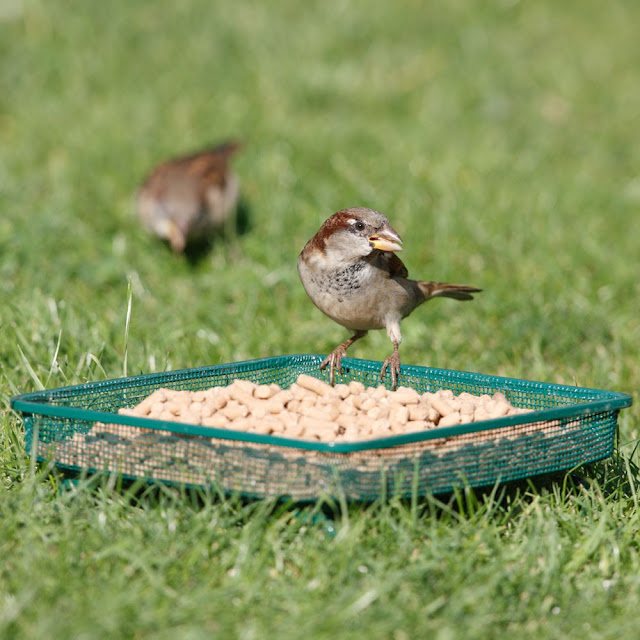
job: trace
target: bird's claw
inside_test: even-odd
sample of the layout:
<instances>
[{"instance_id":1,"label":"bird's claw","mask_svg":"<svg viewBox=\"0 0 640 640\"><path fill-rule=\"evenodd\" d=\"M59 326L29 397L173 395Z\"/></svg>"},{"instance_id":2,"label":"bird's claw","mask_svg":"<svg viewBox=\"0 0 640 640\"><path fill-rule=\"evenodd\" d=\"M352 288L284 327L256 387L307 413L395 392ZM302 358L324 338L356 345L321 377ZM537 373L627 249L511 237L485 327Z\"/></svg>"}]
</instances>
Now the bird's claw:
<instances>
[{"instance_id":1,"label":"bird's claw","mask_svg":"<svg viewBox=\"0 0 640 640\"><path fill-rule=\"evenodd\" d=\"M341 360L346 354L346 348L342 345L340 345L324 359L319 368L323 370L329 365L329 383L333 386L335 383L335 371L337 371L339 375L341 372Z\"/></svg>"},{"instance_id":2,"label":"bird's claw","mask_svg":"<svg viewBox=\"0 0 640 640\"><path fill-rule=\"evenodd\" d=\"M397 390L398 378L400 374L400 360L398 352L394 351L383 363L380 374L380 379L383 380L388 367L391 377L391 381L392 391Z\"/></svg>"}]
</instances>

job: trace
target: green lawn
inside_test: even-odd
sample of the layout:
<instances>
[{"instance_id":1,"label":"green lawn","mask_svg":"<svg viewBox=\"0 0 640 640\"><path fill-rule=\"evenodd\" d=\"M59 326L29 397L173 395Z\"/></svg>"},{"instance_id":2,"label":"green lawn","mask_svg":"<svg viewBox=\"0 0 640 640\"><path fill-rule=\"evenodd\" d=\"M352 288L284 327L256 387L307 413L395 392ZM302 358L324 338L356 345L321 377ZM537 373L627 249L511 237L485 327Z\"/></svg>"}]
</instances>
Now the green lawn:
<instances>
[{"instance_id":1,"label":"green lawn","mask_svg":"<svg viewBox=\"0 0 640 640\"><path fill-rule=\"evenodd\" d=\"M161 488L121 488L111 480L66 487L47 469L35 469L25 452L22 421L8 406L12 395L46 387L290 353L327 353L348 335L319 313L305 295L296 273L297 254L325 218L342 207L362 205L383 210L406 241L402 257L414 277L468 283L485 289L472 304L435 300L403 322L402 362L635 393L640 384L640 49L637 45L640 3L629 1L350 2L105 2L0 1L0 623L1 638L393 638L637 638L640 606L640 526L637 445L640 403L621 413L617 457L583 470L584 487L562 478L483 493L366 505L248 503L210 491L197 494ZM247 145L236 159L248 224L243 233L229 233L197 262L178 257L142 231L133 212L132 193L154 162L233 136ZM391 353L385 332L376 332L354 346L351 356L380 360Z\"/></svg>"}]
</instances>

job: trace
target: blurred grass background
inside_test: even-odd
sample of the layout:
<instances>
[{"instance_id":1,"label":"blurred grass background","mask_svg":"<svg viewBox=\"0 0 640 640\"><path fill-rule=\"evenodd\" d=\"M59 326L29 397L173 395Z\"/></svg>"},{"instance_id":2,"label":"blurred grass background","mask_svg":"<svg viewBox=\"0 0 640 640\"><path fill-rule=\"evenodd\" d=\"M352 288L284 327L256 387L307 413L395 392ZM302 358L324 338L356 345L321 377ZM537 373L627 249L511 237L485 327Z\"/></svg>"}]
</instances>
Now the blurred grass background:
<instances>
[{"instance_id":1,"label":"blurred grass background","mask_svg":"<svg viewBox=\"0 0 640 640\"><path fill-rule=\"evenodd\" d=\"M44 628L77 637L204 637L233 628L231 613L208 597L234 595L253 610L237 629L237 637L263 637L270 631L333 636L345 626L357 637L378 619L387 619L379 634L401 640L427 628L432 637L495 637L496 629L533 637L621 637L638 605L635 493L596 494L587 507L545 492L479 506L475 515L410 519L402 505L352 513L337 544L325 542L318 527L308 526L308 547L300 543L301 522L216 498L202 511L173 496L133 505L112 492L61 497L46 475L32 478L23 448L21 420L9 410L9 397L42 385L50 387L122 375L126 348L127 373L134 374L297 352L328 353L347 333L315 310L298 282L296 255L326 217L344 206L367 205L385 212L406 242L402 258L415 278L465 282L485 289L472 304L434 300L403 322L402 362L624 391L634 394L639 382L640 48L636 45L640 6L630 0L441 2L209 2L171 3L0 0L0 451L7 527L0 541L14 568L0 571L0 628L7 637L40 637ZM216 241L210 253L195 263L176 256L141 230L133 210L133 191L155 162L231 137L247 144L235 162L250 223L247 232ZM622 482L633 484L638 406L621 415ZM391 347L383 331L356 345L351 356L383 360ZM334 594L332 575L311 576L335 555L350 568ZM112 570L99 550L107 538L119 554L125 577ZM140 551L145 539L167 554L166 567ZM185 546L178 548L164 516L173 509ZM236 560L216 564L211 532ZM108 604L102 613L88 609L80 594L90 593ZM240 582L227 572L254 551ZM210 528L201 519L223 517L236 524ZM132 589L155 593L148 611ZM128 342L125 334L129 282L133 292ZM611 547L612 530L628 543L624 550ZM39 566L50 550L69 549ZM183 589L195 589L194 602L185 603ZM88 586L92 570L104 589ZM340 594L356 608L340 610ZM42 581L26 579L37 565ZM359 566L377 567L375 575L359 572ZM53 613L67 601L65 620ZM76 527L92 534L74 541ZM246 531L258 531L258 541L248 542ZM407 554L416 570L405 574ZM334 614L315 615L325 604ZM252 580L266 591L253 593Z\"/></svg>"}]
</instances>

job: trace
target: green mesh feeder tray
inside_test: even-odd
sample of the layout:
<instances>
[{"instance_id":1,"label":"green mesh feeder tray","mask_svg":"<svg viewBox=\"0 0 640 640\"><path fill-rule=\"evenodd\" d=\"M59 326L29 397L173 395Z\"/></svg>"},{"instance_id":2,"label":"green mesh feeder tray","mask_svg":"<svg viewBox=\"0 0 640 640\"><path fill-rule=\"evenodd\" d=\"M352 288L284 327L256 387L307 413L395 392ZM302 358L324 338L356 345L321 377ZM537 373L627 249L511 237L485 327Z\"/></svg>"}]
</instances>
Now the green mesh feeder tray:
<instances>
[{"instance_id":1,"label":"green mesh feeder tray","mask_svg":"<svg viewBox=\"0 0 640 640\"><path fill-rule=\"evenodd\" d=\"M450 427L355 442L328 443L199 426L117 414L120 408L132 408L158 388L194 391L229 385L236 378L289 387L302 372L328 381L328 374L319 370L323 356L307 354L278 357L110 380L14 396L10 405L24 415L27 451L39 461L53 461L60 469L72 472L116 472L126 478L193 486L217 485L225 491L253 497L277 496L310 501L322 495L343 496L352 500L369 500L391 495L406 496L445 493L465 484L479 487L562 471L606 458L612 455L619 411L632 403L628 394L426 367L401 366L401 384L422 393L446 389L478 395L502 392L513 406L532 410L527 413ZM378 386L381 362L345 358L338 382L360 381L367 386ZM110 427L96 433L96 423Z\"/></svg>"}]
</instances>

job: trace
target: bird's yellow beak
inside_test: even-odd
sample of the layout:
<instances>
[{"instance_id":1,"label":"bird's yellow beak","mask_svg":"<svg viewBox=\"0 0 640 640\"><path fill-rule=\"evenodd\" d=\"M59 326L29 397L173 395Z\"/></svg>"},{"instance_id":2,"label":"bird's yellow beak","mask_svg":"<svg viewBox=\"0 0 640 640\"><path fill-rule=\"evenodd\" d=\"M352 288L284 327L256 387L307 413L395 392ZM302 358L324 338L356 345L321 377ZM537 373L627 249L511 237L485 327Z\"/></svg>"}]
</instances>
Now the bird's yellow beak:
<instances>
[{"instance_id":1,"label":"bird's yellow beak","mask_svg":"<svg viewBox=\"0 0 640 640\"><path fill-rule=\"evenodd\" d=\"M168 241L171 247L174 251L179 253L184 251L186 244L186 238L184 233L177 223L170 219L165 218L157 222L155 226L156 233L162 238Z\"/></svg>"},{"instance_id":2,"label":"bird's yellow beak","mask_svg":"<svg viewBox=\"0 0 640 640\"><path fill-rule=\"evenodd\" d=\"M374 248L382 251L393 252L402 250L402 240L395 230L389 226L385 226L379 231L373 234L369 238L369 242Z\"/></svg>"}]
</instances>

